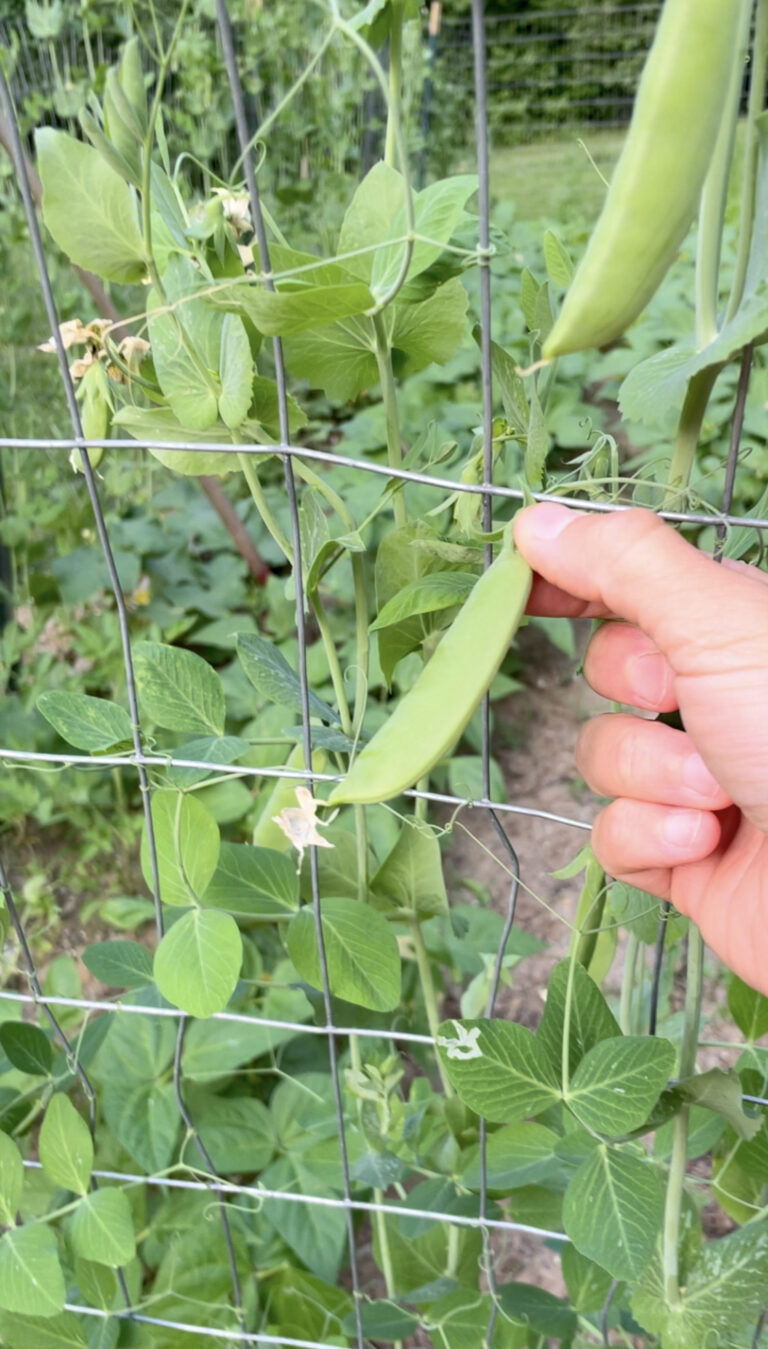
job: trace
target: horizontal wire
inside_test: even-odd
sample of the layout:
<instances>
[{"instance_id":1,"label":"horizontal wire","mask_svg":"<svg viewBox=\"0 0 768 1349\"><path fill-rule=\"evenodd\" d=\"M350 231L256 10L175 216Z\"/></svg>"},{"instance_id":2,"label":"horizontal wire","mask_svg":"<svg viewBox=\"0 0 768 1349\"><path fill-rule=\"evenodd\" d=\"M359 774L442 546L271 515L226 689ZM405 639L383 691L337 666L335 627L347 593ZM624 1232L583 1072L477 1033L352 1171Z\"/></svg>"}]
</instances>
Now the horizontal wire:
<instances>
[{"instance_id":1,"label":"horizontal wire","mask_svg":"<svg viewBox=\"0 0 768 1349\"><path fill-rule=\"evenodd\" d=\"M100 1318L104 1320L126 1320L157 1327L176 1330L196 1335L204 1335L216 1340L226 1340L234 1343L265 1344L294 1349L327 1349L327 1342L291 1338L282 1334L276 1336L265 1333L228 1330L159 1318L128 1310L110 1311L86 1307L66 1302L63 1309L75 1314Z\"/></svg>"},{"instance_id":2,"label":"horizontal wire","mask_svg":"<svg viewBox=\"0 0 768 1349\"><path fill-rule=\"evenodd\" d=\"M518 501L552 501L594 513L612 513L632 509L631 503L605 502L571 497L550 492L535 492L488 483L471 484L418 472L343 456L327 451L295 446L272 444L239 444L197 441L193 442L151 440L92 440L72 438L0 438L0 448L56 450L97 449L120 450L159 449L165 452L190 452L253 455L257 456L288 455L371 473L379 476L470 495L489 496ZM714 508L708 513L661 510L656 513L663 519L680 523L711 525L717 523L750 528L768 530L768 519L745 516L725 515Z\"/></svg>"},{"instance_id":3,"label":"horizontal wire","mask_svg":"<svg viewBox=\"0 0 768 1349\"><path fill-rule=\"evenodd\" d=\"M216 777L227 775L235 777L254 776L293 779L303 783L309 776L315 781L334 783L342 781L342 775L321 773L304 769L295 770L284 767L257 767L230 765L221 765L199 760L176 759L171 756L101 755L96 756L12 750L1 748L0 761L15 761L22 764L49 763L84 768L155 766L169 768L174 767L204 769ZM448 794L412 789L401 794L407 797L471 809L490 810L540 819L587 831L591 830L591 823L534 808L487 800L483 798L469 799Z\"/></svg>"},{"instance_id":4,"label":"horizontal wire","mask_svg":"<svg viewBox=\"0 0 768 1349\"><path fill-rule=\"evenodd\" d=\"M471 1229L486 1227L535 1236L543 1240L569 1241L564 1233L503 1219L484 1218L354 1199L349 1200L323 1195L312 1195L268 1189L264 1187L240 1185L216 1178L216 1186L223 1193L246 1196L260 1200L276 1200L319 1207L338 1209L350 1208L367 1213L379 1213L406 1219L425 1219ZM154 1177L94 1169L92 1173L96 1178L113 1180L126 1185L137 1184L181 1189L210 1194L210 1185L197 1181L190 1181L164 1177ZM37 1170L42 1169L39 1162L24 1160L24 1167Z\"/></svg>"}]
</instances>

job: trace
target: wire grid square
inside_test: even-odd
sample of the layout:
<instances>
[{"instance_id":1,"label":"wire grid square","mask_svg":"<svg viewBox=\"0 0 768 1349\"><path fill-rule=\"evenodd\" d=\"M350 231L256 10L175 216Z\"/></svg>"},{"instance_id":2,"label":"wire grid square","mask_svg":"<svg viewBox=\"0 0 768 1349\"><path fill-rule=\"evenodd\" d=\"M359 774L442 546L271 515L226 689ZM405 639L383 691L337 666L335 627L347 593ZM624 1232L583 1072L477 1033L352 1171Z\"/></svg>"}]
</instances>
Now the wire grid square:
<instances>
[{"instance_id":1,"label":"wire grid square","mask_svg":"<svg viewBox=\"0 0 768 1349\"><path fill-rule=\"evenodd\" d=\"M353 1196L337 1060L337 1037L350 1035L435 1050L432 1035L335 1025L324 950L315 849L309 850L312 898L323 984L324 1026L222 1011L211 1019L224 1023L249 1024L324 1038L329 1051L343 1196L304 1194L230 1182L218 1176L182 1096L180 1066L188 1015L171 1007L153 1008L130 1002L43 995L4 866L0 861L0 884L26 967L30 993L0 990L0 999L40 1008L78 1078L89 1105L91 1132L95 1124L93 1087L56 1015L56 1007L111 1016L149 1015L175 1023L174 1087L178 1111L201 1158L197 1179L169 1175L158 1178L103 1169L94 1170L93 1179L210 1195L219 1212L230 1270L234 1327L198 1325L155 1317L133 1307L124 1280L118 1270L126 1310L112 1314L70 1303L66 1309L88 1317L112 1316L234 1344L275 1344L301 1349L323 1349L321 1342L247 1331L226 1200L247 1199L263 1206L271 1200L339 1211L345 1218L356 1325L354 1337L357 1349L364 1349L358 1262L355 1239L354 1215L392 1214L480 1230L483 1241L483 1266L490 1292L494 1293L494 1270L490 1239L494 1231L523 1232L557 1242L566 1240L562 1233L488 1216L484 1121L480 1133L480 1191L477 1215L467 1216L362 1200ZM131 655L127 612L88 450L101 448L102 442L85 439L65 354L17 125L5 79L0 69L0 94L11 129L18 180L72 426L72 436L56 440L0 438L0 447L64 452L79 448L99 542L108 569L119 623L133 740L132 753L99 756L98 764L136 772L143 805L158 937L163 933L163 919L152 817L150 770L172 767L211 769L208 762L147 753L143 745ZM477 165L479 180L478 259L480 266L481 358L484 458L483 483L463 484L447 478L346 458L345 465L363 473L481 496L484 527L490 530L493 499L523 501L522 490L493 482L492 438L491 299L487 94L488 90L483 0L472 0L471 23ZM295 560L296 623L305 769L216 767L222 777L258 776L291 779L312 788L314 783L339 781L338 776L311 771L310 718L300 532L292 461L297 458L329 465L338 462L334 453L293 445L289 431L285 375L279 338L273 340L281 434L279 442L266 444L143 442L168 452L241 453L255 456L278 455L282 463ZM575 829L590 829L581 821L530 807L491 800L488 702L486 698L482 731L482 796L470 802L446 793L411 791L409 797L486 813L508 858L512 882L487 1013L492 1016L506 942L514 920L519 873L516 855L501 820L527 814ZM226 0L216 0L216 11L263 272L269 273L269 254ZM680 511L661 511L668 520L683 524L716 524L720 538L732 525L768 530L768 521L729 513L740 436L735 433L730 448L722 513L717 515ZM0 761L20 764L93 765L89 755L31 753L0 746ZM536 499L553 499L593 512L622 511L626 505L534 492ZM136 449L135 440L109 440L110 451ZM659 6L641 3L631 8L644 15ZM39 1169L39 1162L25 1161L27 1169ZM554 18L576 11L561 11Z\"/></svg>"}]
</instances>

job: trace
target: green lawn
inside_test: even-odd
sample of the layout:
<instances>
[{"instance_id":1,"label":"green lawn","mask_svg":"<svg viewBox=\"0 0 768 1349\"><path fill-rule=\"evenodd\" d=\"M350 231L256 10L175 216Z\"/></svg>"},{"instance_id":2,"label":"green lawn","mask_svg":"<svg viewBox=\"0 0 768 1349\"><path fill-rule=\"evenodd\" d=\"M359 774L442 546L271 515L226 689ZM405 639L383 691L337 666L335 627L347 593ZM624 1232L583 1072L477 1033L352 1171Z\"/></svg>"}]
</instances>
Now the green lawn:
<instances>
[{"instance_id":1,"label":"green lawn","mask_svg":"<svg viewBox=\"0 0 768 1349\"><path fill-rule=\"evenodd\" d=\"M570 213L590 222L597 217L605 194L605 185L600 175L609 178L619 154L624 136L620 131L574 131L555 141L540 141L526 145L495 149L491 161L491 194L494 201L514 201L517 216L523 220L543 219L553 223L562 222Z\"/></svg>"}]
</instances>

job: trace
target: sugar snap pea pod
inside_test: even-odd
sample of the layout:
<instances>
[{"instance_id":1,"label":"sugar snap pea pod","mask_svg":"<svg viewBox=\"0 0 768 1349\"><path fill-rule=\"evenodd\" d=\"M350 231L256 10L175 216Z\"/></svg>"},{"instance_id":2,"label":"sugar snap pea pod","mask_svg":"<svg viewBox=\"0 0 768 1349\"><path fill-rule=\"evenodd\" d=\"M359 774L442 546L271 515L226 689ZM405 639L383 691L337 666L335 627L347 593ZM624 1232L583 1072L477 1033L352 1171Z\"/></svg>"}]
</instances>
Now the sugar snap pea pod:
<instances>
[{"instance_id":1,"label":"sugar snap pea pod","mask_svg":"<svg viewBox=\"0 0 768 1349\"><path fill-rule=\"evenodd\" d=\"M497 672L522 617L531 585L531 569L513 544L508 531L501 552L479 580L435 652L392 715L362 751L345 779L334 789L328 804L381 802L393 798L416 783L447 753L466 727Z\"/></svg>"},{"instance_id":2,"label":"sugar snap pea pod","mask_svg":"<svg viewBox=\"0 0 768 1349\"><path fill-rule=\"evenodd\" d=\"M545 358L607 344L621 335L646 306L672 263L694 217L726 105L734 63L743 59L742 41L745 0L666 0L640 83L630 128L601 213L558 317L542 348Z\"/></svg>"}]
</instances>

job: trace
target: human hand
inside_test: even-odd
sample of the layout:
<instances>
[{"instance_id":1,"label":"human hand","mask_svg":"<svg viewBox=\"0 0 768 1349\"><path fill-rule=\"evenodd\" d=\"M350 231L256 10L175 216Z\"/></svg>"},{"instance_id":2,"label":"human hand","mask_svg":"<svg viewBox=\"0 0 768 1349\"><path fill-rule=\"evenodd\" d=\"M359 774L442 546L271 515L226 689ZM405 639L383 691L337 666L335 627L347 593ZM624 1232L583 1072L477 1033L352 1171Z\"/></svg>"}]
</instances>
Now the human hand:
<instances>
[{"instance_id":1,"label":"human hand","mask_svg":"<svg viewBox=\"0 0 768 1349\"><path fill-rule=\"evenodd\" d=\"M768 575L739 563L720 564L695 549L652 513L637 509L602 515L584 515L551 502L521 510L515 520L515 541L536 574L528 606L528 613L608 619L591 637L584 665L586 680L603 697L658 714L679 709L685 732L623 712L598 716L587 723L579 735L575 758L582 776L596 793L615 798L597 817L593 830L594 852L608 873L671 903L698 925L707 944L746 982L768 995Z\"/></svg>"}]
</instances>

